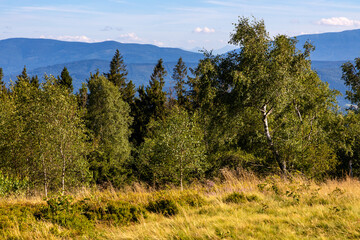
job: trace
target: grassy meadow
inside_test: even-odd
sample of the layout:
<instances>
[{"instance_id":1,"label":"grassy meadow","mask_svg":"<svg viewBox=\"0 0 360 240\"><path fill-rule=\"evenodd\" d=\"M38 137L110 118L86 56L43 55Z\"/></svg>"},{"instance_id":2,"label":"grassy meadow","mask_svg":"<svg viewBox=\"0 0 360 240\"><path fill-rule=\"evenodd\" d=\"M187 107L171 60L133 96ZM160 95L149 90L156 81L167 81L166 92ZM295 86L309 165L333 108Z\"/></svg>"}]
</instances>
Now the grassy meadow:
<instances>
[{"instance_id":1,"label":"grassy meadow","mask_svg":"<svg viewBox=\"0 0 360 240\"><path fill-rule=\"evenodd\" d=\"M277 176L268 177L261 179L248 172L233 172L223 171L223 179L194 184L183 191L174 187L169 187L164 190L156 191L139 183L118 191L112 190L103 191L91 189L83 189L65 196L56 195L46 200L39 196L11 196L1 199L0 210L0 239L360 239L360 181L356 179L334 180L318 183L299 177L289 177L285 179Z\"/></svg>"}]
</instances>

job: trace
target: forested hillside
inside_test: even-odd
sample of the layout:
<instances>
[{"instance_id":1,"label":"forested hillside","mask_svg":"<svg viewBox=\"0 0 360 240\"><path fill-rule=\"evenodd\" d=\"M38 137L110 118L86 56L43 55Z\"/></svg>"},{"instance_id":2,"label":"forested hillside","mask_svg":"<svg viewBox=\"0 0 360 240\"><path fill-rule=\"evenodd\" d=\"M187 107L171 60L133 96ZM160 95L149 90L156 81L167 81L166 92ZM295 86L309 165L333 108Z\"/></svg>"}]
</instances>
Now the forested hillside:
<instances>
[{"instance_id":1,"label":"forested hillside","mask_svg":"<svg viewBox=\"0 0 360 240\"><path fill-rule=\"evenodd\" d=\"M1 80L0 129L0 168L6 187L3 194L19 191L41 191L45 195L60 191L64 193L82 186L112 187L117 188L136 182L142 182L157 189L169 185L179 186L181 190L190 183L218 178L223 169L245 169L261 176L280 174L285 177L298 172L309 178L320 180L330 177L358 176L360 172L359 159L360 123L357 108L359 104L359 59L342 65L342 80L349 88L346 98L354 105L351 109L341 112L335 99L339 92L330 88L311 67L312 44L306 42L299 52L296 47L297 41L282 34L272 39L268 34L263 21L240 18L231 34L230 43L241 49L224 55L213 55L207 52L191 70L183 58L178 59L173 69L169 69L161 58L154 65L148 84L137 87L129 77L124 55L117 49L106 72L90 72L87 81L74 93L73 80L68 68L64 67L58 77L46 76L44 82L40 82L38 77L28 75L26 67L9 87ZM165 87L165 76L170 76L175 86L169 92ZM0 79L4 78L1 68Z\"/></svg>"}]
</instances>

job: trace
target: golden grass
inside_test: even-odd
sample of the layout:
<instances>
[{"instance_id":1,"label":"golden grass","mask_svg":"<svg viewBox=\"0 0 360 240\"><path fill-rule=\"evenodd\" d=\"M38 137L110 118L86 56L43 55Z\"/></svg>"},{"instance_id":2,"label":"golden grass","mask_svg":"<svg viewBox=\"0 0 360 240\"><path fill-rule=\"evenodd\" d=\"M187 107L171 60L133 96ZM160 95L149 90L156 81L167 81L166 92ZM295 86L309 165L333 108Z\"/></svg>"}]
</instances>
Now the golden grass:
<instances>
[{"instance_id":1,"label":"golden grass","mask_svg":"<svg viewBox=\"0 0 360 240\"><path fill-rule=\"evenodd\" d=\"M153 213L147 213L148 217L140 220L140 222L124 226L118 226L110 224L98 223L92 232L81 233L44 221L35 221L29 218L29 224L20 223L15 220L8 226L2 227L0 219L0 238L10 239L360 239L360 181L356 179L330 180L320 184L301 177L284 178L276 176L271 176L261 180L251 173L223 171L223 181L208 182L191 186L182 193L179 189L173 188L159 192L154 191L140 184L136 184L120 191L109 190L101 191L94 189L82 189L73 194L74 198L79 200L84 198L120 200L143 206L160 195L177 201L180 210L178 215L167 217ZM2 200L1 207L8 207L18 204L45 204L40 198L11 197ZM180 200L184 196L197 194L205 200L204 205L196 207L184 204ZM247 198L246 202L236 203L227 203L223 200L233 192L243 193Z\"/></svg>"}]
</instances>

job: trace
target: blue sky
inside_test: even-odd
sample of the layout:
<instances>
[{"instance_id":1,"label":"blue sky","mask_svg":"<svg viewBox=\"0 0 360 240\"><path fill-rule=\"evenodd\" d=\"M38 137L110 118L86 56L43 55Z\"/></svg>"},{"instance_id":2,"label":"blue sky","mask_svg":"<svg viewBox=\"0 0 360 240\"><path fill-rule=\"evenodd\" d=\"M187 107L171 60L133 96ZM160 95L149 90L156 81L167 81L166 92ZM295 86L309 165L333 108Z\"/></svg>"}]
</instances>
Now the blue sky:
<instances>
[{"instance_id":1,"label":"blue sky","mask_svg":"<svg viewBox=\"0 0 360 240\"><path fill-rule=\"evenodd\" d=\"M121 42L146 43L169 47L179 47L185 49L192 49L198 47L210 50L224 47L229 39L230 32L234 29L232 23L237 22L238 16L253 17L264 20L270 35L283 34L294 36L309 33L334 32L360 28L360 1L350 0L286 0L183 0L179 1L171 0L164 1L156 0L52 0L0 0L0 39L17 37L38 38L48 38L71 41L97 42L108 40L113 40Z\"/></svg>"}]
</instances>

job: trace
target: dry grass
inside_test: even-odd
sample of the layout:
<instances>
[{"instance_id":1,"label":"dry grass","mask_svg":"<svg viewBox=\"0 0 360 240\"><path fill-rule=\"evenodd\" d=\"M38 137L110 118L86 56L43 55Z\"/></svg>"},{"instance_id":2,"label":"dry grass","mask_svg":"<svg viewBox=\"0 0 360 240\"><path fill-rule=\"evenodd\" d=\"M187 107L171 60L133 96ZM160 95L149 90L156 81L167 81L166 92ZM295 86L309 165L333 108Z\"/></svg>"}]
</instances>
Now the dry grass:
<instances>
[{"instance_id":1,"label":"dry grass","mask_svg":"<svg viewBox=\"0 0 360 240\"><path fill-rule=\"evenodd\" d=\"M191 186L183 192L178 189L174 188L158 192L152 190L140 184L136 184L121 191L108 190L104 191L93 189L82 189L74 194L75 199L79 200L84 198L120 200L143 206L159 196L164 196L177 202L180 211L176 216L167 217L154 213L148 213L146 218L141 219L140 222L121 226L110 224L98 223L92 231L82 233L44 221L34 221L32 217L19 219L14 218L12 224L8 225L0 223L0 237L7 239L169 239L360 239L360 180L349 178L341 181L331 180L319 184L301 177L285 178L274 176L260 179L250 173L223 171L223 182L208 182ZM11 206L29 204L36 205L45 203L39 198L12 197L2 200L0 206L10 208ZM197 207L186 204L181 200L186 196L196 196L201 197L205 202ZM237 203L226 202L225 198L235 192L241 193L247 198L243 202ZM27 224L19 221L29 221Z\"/></svg>"}]
</instances>

